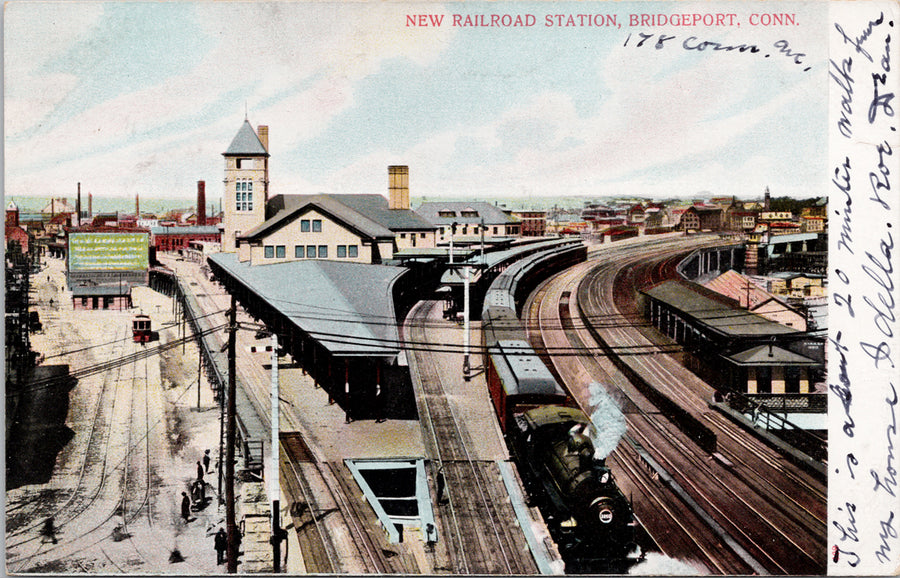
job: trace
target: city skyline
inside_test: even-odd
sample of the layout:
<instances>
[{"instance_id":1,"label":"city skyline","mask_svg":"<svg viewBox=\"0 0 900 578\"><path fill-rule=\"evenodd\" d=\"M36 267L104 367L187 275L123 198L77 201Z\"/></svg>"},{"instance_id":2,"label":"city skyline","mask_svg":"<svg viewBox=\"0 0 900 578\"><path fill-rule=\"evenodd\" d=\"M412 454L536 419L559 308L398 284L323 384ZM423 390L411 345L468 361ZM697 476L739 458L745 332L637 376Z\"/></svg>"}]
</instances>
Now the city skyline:
<instances>
[{"instance_id":1,"label":"city skyline","mask_svg":"<svg viewBox=\"0 0 900 578\"><path fill-rule=\"evenodd\" d=\"M5 194L9 196L72 196L76 182L95 197L194 198L197 180L206 180L210 203L221 197L222 156L244 119L270 127L271 193L386 193L388 164L409 164L411 196L427 198L627 195L688 198L706 192L714 196L759 197L767 185L775 196L811 197L825 195L826 80L825 5L783 2L765 7L795 14L796 26L750 27L748 16L762 4L679 5L679 11L735 12L741 27L667 29L629 26L629 14L648 10L645 3L466 3L384 4L180 2L167 3L15 2L7 6L5 29ZM452 27L454 14L536 15L533 28ZM615 26L545 27L546 15L589 12L612 16ZM725 45L756 44L761 52L684 50L682 42L689 37ZM439 27L410 26L410 15L444 16ZM781 39L805 60L801 66L772 46ZM654 47L660 32L677 37L669 45ZM653 14L672 11L668 5L654 5ZM639 48L640 33L655 34Z\"/></svg>"}]
</instances>

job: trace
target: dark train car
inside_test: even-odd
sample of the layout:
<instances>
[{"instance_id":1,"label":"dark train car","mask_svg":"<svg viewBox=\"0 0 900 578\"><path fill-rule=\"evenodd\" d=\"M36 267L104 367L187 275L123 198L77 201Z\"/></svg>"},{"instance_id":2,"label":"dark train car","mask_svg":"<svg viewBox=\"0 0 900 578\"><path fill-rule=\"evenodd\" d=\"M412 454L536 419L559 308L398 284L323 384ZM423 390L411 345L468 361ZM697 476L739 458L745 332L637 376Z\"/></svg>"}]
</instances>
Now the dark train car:
<instances>
[{"instance_id":1,"label":"dark train car","mask_svg":"<svg viewBox=\"0 0 900 578\"><path fill-rule=\"evenodd\" d=\"M132 320L132 330L134 342L150 342L152 335L152 329L151 318L145 314L137 314Z\"/></svg>"},{"instance_id":2,"label":"dark train car","mask_svg":"<svg viewBox=\"0 0 900 578\"><path fill-rule=\"evenodd\" d=\"M587 415L576 407L544 406L516 414L506 437L530 494L539 502L551 532L568 564L571 559L595 571L607 570L618 571L629 559L629 554L635 551L635 521L631 504L618 487L604 460L595 457L590 433L593 426Z\"/></svg>"},{"instance_id":3,"label":"dark train car","mask_svg":"<svg viewBox=\"0 0 900 578\"><path fill-rule=\"evenodd\" d=\"M489 348L486 375L489 392L502 430L505 434L510 427L514 415L528 409L548 404L565 404L568 398L566 393L559 385L553 376L528 343L522 340L499 340L495 346Z\"/></svg>"}]
</instances>

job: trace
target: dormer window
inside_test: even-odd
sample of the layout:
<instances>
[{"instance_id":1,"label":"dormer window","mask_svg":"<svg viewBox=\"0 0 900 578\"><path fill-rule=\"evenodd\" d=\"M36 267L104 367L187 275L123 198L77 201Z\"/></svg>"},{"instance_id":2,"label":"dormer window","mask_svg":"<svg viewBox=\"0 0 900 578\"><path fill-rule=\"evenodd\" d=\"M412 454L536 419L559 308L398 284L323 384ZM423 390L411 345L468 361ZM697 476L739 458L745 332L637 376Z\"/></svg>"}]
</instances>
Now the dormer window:
<instances>
[{"instance_id":1,"label":"dormer window","mask_svg":"<svg viewBox=\"0 0 900 578\"><path fill-rule=\"evenodd\" d=\"M461 212L461 217L466 218L479 218L479 212L473 209L467 209L462 211Z\"/></svg>"},{"instance_id":2,"label":"dormer window","mask_svg":"<svg viewBox=\"0 0 900 578\"><path fill-rule=\"evenodd\" d=\"M440 218L452 218L456 217L456 212L452 210L440 210L438 214Z\"/></svg>"}]
</instances>

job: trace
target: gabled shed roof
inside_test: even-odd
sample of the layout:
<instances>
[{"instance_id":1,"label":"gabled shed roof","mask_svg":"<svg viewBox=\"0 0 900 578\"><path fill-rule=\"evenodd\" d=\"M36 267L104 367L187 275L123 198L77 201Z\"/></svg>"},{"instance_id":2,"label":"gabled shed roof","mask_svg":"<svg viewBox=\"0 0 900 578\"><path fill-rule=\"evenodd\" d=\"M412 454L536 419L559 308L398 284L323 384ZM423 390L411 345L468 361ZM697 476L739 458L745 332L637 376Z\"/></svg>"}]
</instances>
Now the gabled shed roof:
<instances>
[{"instance_id":1,"label":"gabled shed roof","mask_svg":"<svg viewBox=\"0 0 900 578\"><path fill-rule=\"evenodd\" d=\"M680 311L680 312L729 337L756 337L797 333L797 330L771 321L738 306L734 300L720 295L699 285L674 280L664 282L641 292Z\"/></svg>"},{"instance_id":2,"label":"gabled shed roof","mask_svg":"<svg viewBox=\"0 0 900 578\"><path fill-rule=\"evenodd\" d=\"M370 356L395 357L400 350L392 293L393 284L407 269L398 267L318 260L310 260L251 266L248 262L240 263L234 253L217 253L209 256L209 261L220 267L234 279L335 355L342 356Z\"/></svg>"}]
</instances>

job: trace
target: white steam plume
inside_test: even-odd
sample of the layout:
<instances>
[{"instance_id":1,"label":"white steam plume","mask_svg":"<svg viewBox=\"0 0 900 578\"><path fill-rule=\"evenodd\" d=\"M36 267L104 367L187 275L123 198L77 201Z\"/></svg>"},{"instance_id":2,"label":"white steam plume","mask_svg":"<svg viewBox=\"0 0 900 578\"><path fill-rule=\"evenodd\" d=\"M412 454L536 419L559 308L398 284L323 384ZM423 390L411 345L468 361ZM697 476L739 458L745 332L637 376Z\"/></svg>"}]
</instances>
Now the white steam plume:
<instances>
[{"instance_id":1,"label":"white steam plume","mask_svg":"<svg viewBox=\"0 0 900 578\"><path fill-rule=\"evenodd\" d=\"M589 386L590 397L589 402L592 408L591 419L594 426L594 436L592 440L595 448L595 458L604 459L613 451L626 431L626 424L624 416L616 402L608 393L604 387L596 382L592 382Z\"/></svg>"},{"instance_id":2,"label":"white steam plume","mask_svg":"<svg viewBox=\"0 0 900 578\"><path fill-rule=\"evenodd\" d=\"M644 560L630 569L628 574L638 576L675 576L680 575L689 576L706 575L710 573L703 567L697 567L687 562L670 558L662 554L655 552L649 552Z\"/></svg>"}]
</instances>

